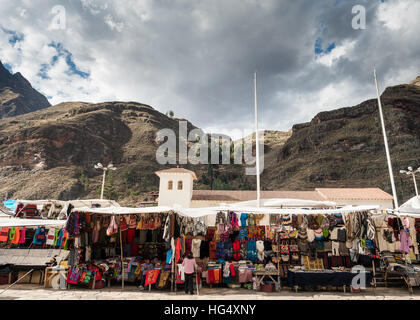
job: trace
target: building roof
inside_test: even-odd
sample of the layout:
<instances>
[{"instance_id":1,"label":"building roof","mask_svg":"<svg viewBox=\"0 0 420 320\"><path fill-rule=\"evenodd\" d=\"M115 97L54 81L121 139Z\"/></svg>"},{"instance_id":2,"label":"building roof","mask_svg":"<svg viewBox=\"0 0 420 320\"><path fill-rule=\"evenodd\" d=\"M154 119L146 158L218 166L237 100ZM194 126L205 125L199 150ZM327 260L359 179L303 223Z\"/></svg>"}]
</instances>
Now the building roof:
<instances>
[{"instance_id":1,"label":"building roof","mask_svg":"<svg viewBox=\"0 0 420 320\"><path fill-rule=\"evenodd\" d=\"M331 201L340 200L392 200L393 196L378 188L318 188L312 191L289 191L285 190L269 191L261 191L261 198L264 199L278 198L323 201L327 200ZM193 190L192 200L199 201L244 201L255 200L257 196L255 190Z\"/></svg>"},{"instance_id":2,"label":"building roof","mask_svg":"<svg viewBox=\"0 0 420 320\"><path fill-rule=\"evenodd\" d=\"M196 175L193 171L182 168L171 168L169 169L161 170L154 173L159 176L161 175L159 174L166 174L179 173L190 174L192 175L194 180L197 180L197 176Z\"/></svg>"},{"instance_id":3,"label":"building roof","mask_svg":"<svg viewBox=\"0 0 420 320\"><path fill-rule=\"evenodd\" d=\"M393 200L393 196L384 191L379 188L316 188L315 190L322 196L326 199L334 201L335 200Z\"/></svg>"},{"instance_id":4,"label":"building roof","mask_svg":"<svg viewBox=\"0 0 420 320\"><path fill-rule=\"evenodd\" d=\"M257 195L255 190L193 190L192 200L224 201L247 201L256 199ZM322 201L326 200L315 191L261 191L261 199L282 198L295 199L308 200Z\"/></svg>"}]
</instances>

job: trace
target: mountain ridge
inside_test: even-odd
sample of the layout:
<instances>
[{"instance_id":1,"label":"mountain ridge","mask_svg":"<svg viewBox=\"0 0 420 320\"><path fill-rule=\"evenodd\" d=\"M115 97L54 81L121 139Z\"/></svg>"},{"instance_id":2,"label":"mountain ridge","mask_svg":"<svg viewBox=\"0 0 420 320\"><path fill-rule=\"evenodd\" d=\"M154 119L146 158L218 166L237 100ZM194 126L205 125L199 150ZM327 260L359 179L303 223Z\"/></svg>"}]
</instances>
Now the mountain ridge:
<instances>
[{"instance_id":1,"label":"mountain ridge","mask_svg":"<svg viewBox=\"0 0 420 320\"><path fill-rule=\"evenodd\" d=\"M115 199L124 205L138 205L141 199L147 200L147 192L158 190L158 178L154 175L155 171L177 165L159 165L156 160L156 151L160 144L156 139L156 134L160 129L170 128L178 135L178 119L169 117L148 105L137 102L112 101L100 103L68 102L0 120L0 194L6 194L10 197L31 199L48 198L67 199L97 197L100 191L101 173L94 169L93 165L100 162L106 165L111 162L118 168L116 172L108 175L104 197ZM289 132L266 130L264 139L265 169L261 178L262 190L286 189L291 190L310 190L316 187L379 187L390 193L388 173L376 99L370 99L357 105L319 113L306 123L295 124ZM399 197L407 198L414 192L412 182L398 175L398 170L408 166L420 166L420 87L415 82L386 88L382 94L383 107ZM244 165L186 165L185 167L196 172L198 179L195 184L194 189L232 189L249 190L255 188L255 177L246 176ZM188 131L198 127L188 122ZM255 133L243 139L255 139Z\"/></svg>"},{"instance_id":2,"label":"mountain ridge","mask_svg":"<svg viewBox=\"0 0 420 320\"><path fill-rule=\"evenodd\" d=\"M5 68L0 60L0 118L12 117L17 115L24 114L51 106L47 98L33 88L28 80L19 72L12 74Z\"/></svg>"}]
</instances>

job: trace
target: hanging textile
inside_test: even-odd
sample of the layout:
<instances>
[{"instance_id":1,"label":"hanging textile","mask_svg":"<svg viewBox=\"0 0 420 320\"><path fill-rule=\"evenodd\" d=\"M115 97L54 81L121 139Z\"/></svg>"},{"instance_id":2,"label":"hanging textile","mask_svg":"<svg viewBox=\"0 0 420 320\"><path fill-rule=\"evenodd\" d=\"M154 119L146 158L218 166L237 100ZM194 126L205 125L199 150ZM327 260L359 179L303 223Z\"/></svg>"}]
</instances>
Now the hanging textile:
<instances>
[{"instance_id":1,"label":"hanging textile","mask_svg":"<svg viewBox=\"0 0 420 320\"><path fill-rule=\"evenodd\" d=\"M9 227L2 227L0 233L0 242L6 242L8 241L9 231Z\"/></svg>"}]
</instances>

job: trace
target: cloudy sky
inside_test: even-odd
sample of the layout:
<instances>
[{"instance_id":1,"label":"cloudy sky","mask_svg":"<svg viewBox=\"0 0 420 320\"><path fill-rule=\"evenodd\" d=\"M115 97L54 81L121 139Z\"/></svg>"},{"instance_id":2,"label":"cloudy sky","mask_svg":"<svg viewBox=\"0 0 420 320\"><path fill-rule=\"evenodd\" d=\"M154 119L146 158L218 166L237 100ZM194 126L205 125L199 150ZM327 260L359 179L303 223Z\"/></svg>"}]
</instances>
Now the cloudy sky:
<instances>
[{"instance_id":1,"label":"cloudy sky","mask_svg":"<svg viewBox=\"0 0 420 320\"><path fill-rule=\"evenodd\" d=\"M138 101L152 106L162 112L173 110L176 116L185 118L209 132L221 132L238 137L253 126L253 72L258 71L259 118L261 129L289 130L293 124L308 121L319 112L354 105L375 96L372 69L377 68L381 87L409 82L420 74L420 0L203 0L0 0L0 59L10 71L21 73L54 104L66 101ZM366 7L366 29L352 29L352 20L356 14L351 11L356 3Z\"/></svg>"}]
</instances>

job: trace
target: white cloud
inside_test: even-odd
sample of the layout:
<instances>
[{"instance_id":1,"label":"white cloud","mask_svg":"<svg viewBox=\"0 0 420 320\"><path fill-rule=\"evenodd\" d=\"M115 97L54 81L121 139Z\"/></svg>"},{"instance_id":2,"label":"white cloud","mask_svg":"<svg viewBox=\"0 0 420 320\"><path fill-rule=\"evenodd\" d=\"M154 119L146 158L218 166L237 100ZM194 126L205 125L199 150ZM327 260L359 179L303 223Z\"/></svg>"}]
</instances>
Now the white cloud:
<instances>
[{"instance_id":1,"label":"white cloud","mask_svg":"<svg viewBox=\"0 0 420 320\"><path fill-rule=\"evenodd\" d=\"M345 41L343 44L339 45L333 49L333 50L326 54L322 54L318 56L315 57L315 60L320 64L325 66L330 67L342 57L348 56L348 53L352 51L355 45L355 41Z\"/></svg>"}]
</instances>

